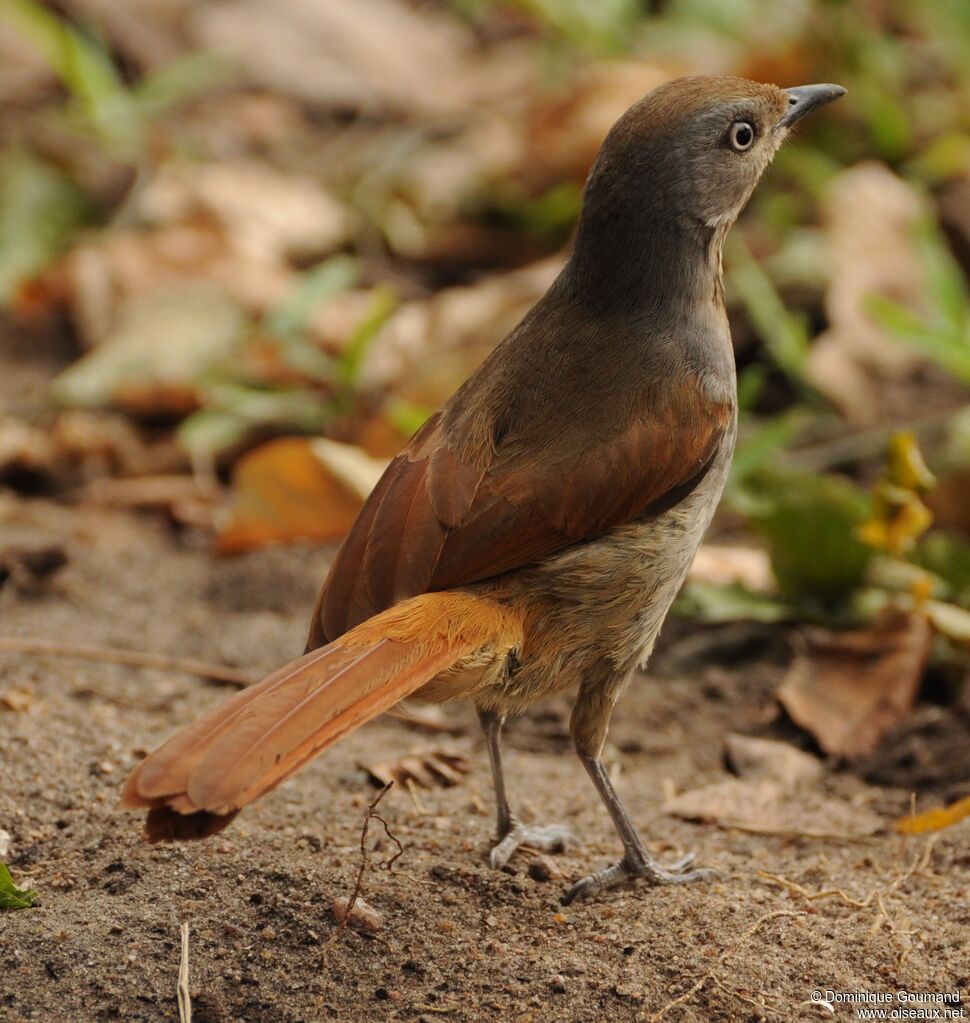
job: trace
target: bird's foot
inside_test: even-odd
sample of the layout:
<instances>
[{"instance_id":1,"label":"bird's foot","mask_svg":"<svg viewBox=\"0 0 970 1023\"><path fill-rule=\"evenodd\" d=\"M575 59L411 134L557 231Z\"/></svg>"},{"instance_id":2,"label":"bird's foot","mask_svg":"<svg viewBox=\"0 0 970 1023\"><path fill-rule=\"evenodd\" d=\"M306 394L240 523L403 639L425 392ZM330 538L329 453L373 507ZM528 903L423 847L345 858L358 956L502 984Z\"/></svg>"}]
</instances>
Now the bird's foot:
<instances>
[{"instance_id":1,"label":"bird's foot","mask_svg":"<svg viewBox=\"0 0 970 1023\"><path fill-rule=\"evenodd\" d=\"M684 884L717 876L717 872L711 869L687 870L694 858L694 854L690 854L666 866L657 863L645 855L634 858L626 857L618 863L591 874L572 885L561 899L562 905L568 905L578 898L584 898L639 878L644 879L648 885Z\"/></svg>"},{"instance_id":2,"label":"bird's foot","mask_svg":"<svg viewBox=\"0 0 970 1023\"><path fill-rule=\"evenodd\" d=\"M523 846L542 851L564 852L571 846L581 845L578 838L563 825L527 826L513 818L511 826L491 850L489 860L492 868L499 869L505 866L516 851Z\"/></svg>"}]
</instances>

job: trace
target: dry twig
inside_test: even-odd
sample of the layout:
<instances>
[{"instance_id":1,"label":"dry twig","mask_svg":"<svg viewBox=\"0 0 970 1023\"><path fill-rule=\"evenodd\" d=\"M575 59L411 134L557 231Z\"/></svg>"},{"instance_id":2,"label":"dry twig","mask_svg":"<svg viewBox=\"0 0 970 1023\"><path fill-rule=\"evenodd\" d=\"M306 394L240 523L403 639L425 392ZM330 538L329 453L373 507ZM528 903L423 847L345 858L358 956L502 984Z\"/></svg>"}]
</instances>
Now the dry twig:
<instances>
[{"instance_id":1,"label":"dry twig","mask_svg":"<svg viewBox=\"0 0 970 1023\"><path fill-rule=\"evenodd\" d=\"M109 647L69 643L36 638L0 637L0 653L22 653L66 657L183 673L194 676L244 686L251 684L254 680L253 676L243 670L223 665L213 664L190 658L177 658L159 654Z\"/></svg>"},{"instance_id":2,"label":"dry twig","mask_svg":"<svg viewBox=\"0 0 970 1023\"><path fill-rule=\"evenodd\" d=\"M765 923L778 918L800 918L805 914L784 910L770 912L761 917L742 934L741 938L721 955L719 962L723 966L739 951L744 948L753 936ZM648 1023L658 1023L672 1009L690 999L708 983L712 981L719 987L725 987L716 977L715 973L712 969L703 975L686 991L668 1003L648 1018Z\"/></svg>"},{"instance_id":3,"label":"dry twig","mask_svg":"<svg viewBox=\"0 0 970 1023\"><path fill-rule=\"evenodd\" d=\"M189 923L184 921L181 925L181 949L177 989L177 998L180 1023L191 1023L192 1017L192 1008L189 987Z\"/></svg>"},{"instance_id":4,"label":"dry twig","mask_svg":"<svg viewBox=\"0 0 970 1023\"><path fill-rule=\"evenodd\" d=\"M396 861L404 852L404 847L390 829L386 820L375 812L377 806L393 785L394 781L389 781L377 794L368 806L362 825L360 840L361 861L353 891L338 928L330 940L334 941L344 929L350 920L355 906L362 893L363 882L368 862L366 841L371 819L376 819L381 823L387 836L397 847L397 852L381 865L381 869L390 869Z\"/></svg>"},{"instance_id":5,"label":"dry twig","mask_svg":"<svg viewBox=\"0 0 970 1023\"><path fill-rule=\"evenodd\" d=\"M758 871L759 876L777 884L808 901L815 901L827 898L837 898L847 905L860 909L868 909L875 903L880 906L884 897L896 891L901 884L916 874L927 868L937 836L932 836L910 867L898 875L886 888L874 889L862 900L854 898L841 889L827 889L812 893L800 885L782 876L772 874L762 870Z\"/></svg>"}]
</instances>

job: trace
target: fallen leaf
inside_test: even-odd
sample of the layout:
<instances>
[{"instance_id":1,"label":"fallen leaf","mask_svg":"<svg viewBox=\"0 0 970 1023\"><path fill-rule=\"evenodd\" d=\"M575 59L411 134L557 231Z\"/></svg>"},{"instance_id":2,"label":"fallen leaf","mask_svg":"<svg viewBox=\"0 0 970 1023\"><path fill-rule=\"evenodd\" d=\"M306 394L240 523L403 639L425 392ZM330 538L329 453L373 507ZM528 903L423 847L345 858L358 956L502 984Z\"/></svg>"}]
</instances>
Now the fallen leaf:
<instances>
[{"instance_id":1,"label":"fallen leaf","mask_svg":"<svg viewBox=\"0 0 970 1023\"><path fill-rule=\"evenodd\" d=\"M829 185L824 208L825 228L830 250L831 273L825 303L829 328L814 340L808 359L809 379L834 402L850 423L861 426L872 425L883 420L887 387L907 384L920 360L889 337L867 312L866 300L875 294L918 310L924 294L923 275L913 245L912 231L925 212L925 204L914 188L880 163L866 162L841 172Z\"/></svg>"},{"instance_id":2,"label":"fallen leaf","mask_svg":"<svg viewBox=\"0 0 970 1023\"><path fill-rule=\"evenodd\" d=\"M896 831L905 834L922 834L927 832L938 831L951 826L970 816L970 796L966 796L945 807L934 808L920 813L899 818L894 825Z\"/></svg>"},{"instance_id":3,"label":"fallen leaf","mask_svg":"<svg viewBox=\"0 0 970 1023\"><path fill-rule=\"evenodd\" d=\"M233 60L250 81L273 92L293 96L313 105L375 113L391 110L414 115L464 114L473 95L470 87L483 85L469 73L469 64L474 64L474 36L457 20L429 9L418 11L394 0L357 0L351 9L340 0L279 0L270 8L258 0L235 0L231 3L195 6L188 25L199 44Z\"/></svg>"},{"instance_id":4,"label":"fallen leaf","mask_svg":"<svg viewBox=\"0 0 970 1023\"><path fill-rule=\"evenodd\" d=\"M889 730L907 717L913 706L931 647L932 629L926 617L919 614L888 614L869 628L839 633L821 629L806 631L804 649L798 653L778 690L778 698L794 722L812 734L826 753L851 759L871 753Z\"/></svg>"},{"instance_id":5,"label":"fallen leaf","mask_svg":"<svg viewBox=\"0 0 970 1023\"><path fill-rule=\"evenodd\" d=\"M15 885L6 864L0 863L0 911L21 909L30 907L39 894L35 891L30 889L20 889Z\"/></svg>"},{"instance_id":6,"label":"fallen leaf","mask_svg":"<svg viewBox=\"0 0 970 1023\"><path fill-rule=\"evenodd\" d=\"M775 580L768 553L758 548L709 544L703 544L698 551L687 578L721 586L737 583L752 591L769 592L775 588Z\"/></svg>"},{"instance_id":7,"label":"fallen leaf","mask_svg":"<svg viewBox=\"0 0 970 1023\"><path fill-rule=\"evenodd\" d=\"M53 471L57 461L58 452L56 446L46 431L15 418L10 417L0 419L0 477L9 472L27 472L33 474L45 475Z\"/></svg>"},{"instance_id":8,"label":"fallen leaf","mask_svg":"<svg viewBox=\"0 0 970 1023\"><path fill-rule=\"evenodd\" d=\"M407 788L410 783L423 788L450 787L459 784L471 769L470 763L463 755L439 750L424 750L387 762L364 765L366 772L379 784L386 785L391 782Z\"/></svg>"},{"instance_id":9,"label":"fallen leaf","mask_svg":"<svg viewBox=\"0 0 970 1023\"><path fill-rule=\"evenodd\" d=\"M80 490L80 498L84 503L102 507L147 509L167 512L176 522L211 528L214 506L218 492L216 486L205 477L182 474L168 474L119 479L107 477L94 480Z\"/></svg>"},{"instance_id":10,"label":"fallen leaf","mask_svg":"<svg viewBox=\"0 0 970 1023\"><path fill-rule=\"evenodd\" d=\"M246 320L240 308L220 288L207 283L193 282L133 298L121 316L117 329L96 348L61 373L53 383L53 395L64 404L86 407L114 405L138 412L163 413L183 413L197 406L197 383L206 371L228 358L242 338Z\"/></svg>"},{"instance_id":11,"label":"fallen leaf","mask_svg":"<svg viewBox=\"0 0 970 1023\"><path fill-rule=\"evenodd\" d=\"M394 396L434 409L465 380L469 374L518 322L552 282L562 268L562 258L555 256L513 272L488 278L471 285L444 289L427 300L401 303L377 333L364 355L361 368L361 385L368 389L394 388Z\"/></svg>"},{"instance_id":12,"label":"fallen leaf","mask_svg":"<svg viewBox=\"0 0 970 1023\"><path fill-rule=\"evenodd\" d=\"M855 837L873 834L881 828L882 820L867 808L854 805L844 800L827 797L817 792L763 779L728 779L679 794L665 802L663 811L682 818L712 822L724 828L735 828L759 833L804 835L811 837Z\"/></svg>"},{"instance_id":13,"label":"fallen leaf","mask_svg":"<svg viewBox=\"0 0 970 1023\"><path fill-rule=\"evenodd\" d=\"M189 223L201 217L215 222L231 251L246 259L280 264L289 259L318 258L339 248L349 237L353 223L347 209L314 180L296 174L285 174L268 165L247 158L209 163L169 163L163 166L139 198L139 212L150 221L165 224L179 221Z\"/></svg>"},{"instance_id":14,"label":"fallen leaf","mask_svg":"<svg viewBox=\"0 0 970 1023\"><path fill-rule=\"evenodd\" d=\"M363 503L361 494L325 465L314 453L314 440L310 438L285 438L269 442L250 452L237 462L233 476L230 506L218 530L217 549L225 553L241 551L273 542L307 539L323 541L341 538L353 523Z\"/></svg>"},{"instance_id":15,"label":"fallen leaf","mask_svg":"<svg viewBox=\"0 0 970 1023\"><path fill-rule=\"evenodd\" d=\"M731 769L740 776L765 779L791 786L804 782L816 781L825 774L824 765L815 757L798 749L785 742L741 735L731 733L726 740L726 754Z\"/></svg>"},{"instance_id":16,"label":"fallen leaf","mask_svg":"<svg viewBox=\"0 0 970 1023\"><path fill-rule=\"evenodd\" d=\"M334 477L350 491L358 495L362 501L368 497L387 467L388 459L374 458L355 445L345 444L326 438L316 438L310 442L311 450L320 463L332 473Z\"/></svg>"},{"instance_id":17,"label":"fallen leaf","mask_svg":"<svg viewBox=\"0 0 970 1023\"><path fill-rule=\"evenodd\" d=\"M934 600L927 600L920 607L936 630L957 645L965 649L970 649L970 611L956 605Z\"/></svg>"}]
</instances>

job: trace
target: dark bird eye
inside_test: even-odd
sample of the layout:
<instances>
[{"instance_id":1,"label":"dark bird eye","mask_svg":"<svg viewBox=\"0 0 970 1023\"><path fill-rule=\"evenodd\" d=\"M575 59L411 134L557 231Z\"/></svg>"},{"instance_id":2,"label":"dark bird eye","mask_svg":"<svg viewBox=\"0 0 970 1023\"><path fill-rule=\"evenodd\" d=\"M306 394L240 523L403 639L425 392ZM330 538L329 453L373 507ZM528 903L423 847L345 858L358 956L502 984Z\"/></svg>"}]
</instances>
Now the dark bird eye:
<instances>
[{"instance_id":1,"label":"dark bird eye","mask_svg":"<svg viewBox=\"0 0 970 1023\"><path fill-rule=\"evenodd\" d=\"M733 124L728 137L729 143L734 150L738 152L744 152L750 148L755 138L755 131L753 127L749 122L743 121L738 121Z\"/></svg>"}]
</instances>

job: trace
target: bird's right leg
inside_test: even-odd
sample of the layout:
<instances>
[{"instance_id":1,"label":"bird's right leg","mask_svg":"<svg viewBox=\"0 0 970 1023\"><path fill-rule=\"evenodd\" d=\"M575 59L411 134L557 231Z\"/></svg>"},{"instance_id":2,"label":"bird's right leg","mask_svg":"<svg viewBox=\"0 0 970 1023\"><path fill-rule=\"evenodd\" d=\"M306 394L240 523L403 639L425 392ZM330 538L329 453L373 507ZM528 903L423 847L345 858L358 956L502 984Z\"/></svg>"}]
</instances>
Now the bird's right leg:
<instances>
[{"instance_id":1,"label":"bird's right leg","mask_svg":"<svg viewBox=\"0 0 970 1023\"><path fill-rule=\"evenodd\" d=\"M651 857L613 786L601 755L613 706L620 687L590 684L582 686L572 716L571 729L579 758L594 784L612 820L623 846L624 854L620 861L591 874L574 883L561 900L564 904L640 878L650 885L682 884L713 877L717 872L707 869L688 870L693 860L693 853L665 866Z\"/></svg>"},{"instance_id":2,"label":"bird's right leg","mask_svg":"<svg viewBox=\"0 0 970 1023\"><path fill-rule=\"evenodd\" d=\"M504 866L519 847L526 846L540 850L562 852L571 845L579 845L579 840L563 825L525 826L510 809L505 786L500 744L500 739L505 716L493 710L479 709L478 713L487 742L495 792L497 813L497 843L492 849L489 857L491 866L496 869Z\"/></svg>"}]
</instances>

